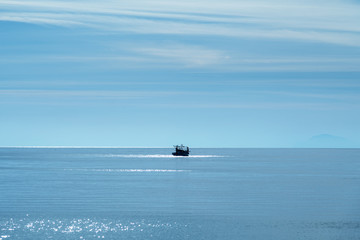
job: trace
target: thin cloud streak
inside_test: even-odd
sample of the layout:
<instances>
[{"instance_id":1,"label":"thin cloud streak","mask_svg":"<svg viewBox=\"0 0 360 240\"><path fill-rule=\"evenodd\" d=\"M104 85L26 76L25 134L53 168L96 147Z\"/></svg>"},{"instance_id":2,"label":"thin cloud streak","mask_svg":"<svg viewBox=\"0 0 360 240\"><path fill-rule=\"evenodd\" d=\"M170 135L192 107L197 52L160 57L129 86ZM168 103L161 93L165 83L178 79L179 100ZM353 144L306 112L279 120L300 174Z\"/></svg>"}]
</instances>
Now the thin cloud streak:
<instances>
[{"instance_id":1,"label":"thin cloud streak","mask_svg":"<svg viewBox=\"0 0 360 240\"><path fill-rule=\"evenodd\" d=\"M208 68L215 65L217 70L221 70L243 72L250 71L311 71L315 72L320 71L359 71L360 58L320 58L300 57L294 56L293 58L287 57L265 57L253 58L240 57L227 52L198 46L188 45L169 45L160 47L153 46L145 47L138 47L132 46L126 49L119 49L119 55L103 55L98 53L93 55L37 55L33 56L21 55L10 56L6 58L0 59L0 64L49 63L60 63L97 64L89 68L116 69L133 69L141 66L142 69L151 68L160 68L164 69L169 68Z\"/></svg>"},{"instance_id":2,"label":"thin cloud streak","mask_svg":"<svg viewBox=\"0 0 360 240\"><path fill-rule=\"evenodd\" d=\"M0 87L4 89L10 89L14 90L20 87L21 88L40 87L48 89L52 87L80 87L97 86L108 87L131 86L145 86L152 85L150 86L158 85L170 87L179 86L188 86L190 82L194 86L203 86L205 81L192 79L189 81L172 81L150 80L132 81L128 80L118 81L83 81L67 80L63 79L55 81L51 79L43 80L7 80L3 79L0 83ZM353 90L360 87L360 83L356 80L349 80L343 79L337 80L311 79L299 79L290 77L290 78L283 80L265 79L261 80L255 79L248 80L248 79L227 80L223 79L207 79L206 84L208 86L214 86L219 85L223 86L236 87L240 86L247 89L250 88L256 88L260 86L284 87L301 88L321 89L325 87L328 89L337 90L340 88L348 90Z\"/></svg>"},{"instance_id":3,"label":"thin cloud streak","mask_svg":"<svg viewBox=\"0 0 360 240\"><path fill-rule=\"evenodd\" d=\"M254 90L250 89L246 89L233 91L231 89L218 91L214 90L190 91L126 91L96 90L21 90L17 89L5 90L0 90L0 100L8 99L7 103L11 102L18 103L20 99L41 100L45 100L46 104L50 104L49 100L70 100L75 99L98 100L102 99L105 100L146 100L150 99L159 100L166 97L168 103L161 104L157 103L142 103L141 106L164 107L168 106L179 107L186 106L190 108L219 108L230 109L234 108L251 109L286 108L288 107L310 109L314 108L325 109L334 104L334 102L323 103L318 101L323 99L336 101L339 106L346 106L360 100L359 96L352 94L328 92L329 93L310 93L292 90L284 91L272 91ZM179 98L186 97L186 101L190 101L191 104L178 104ZM119 101L113 104L124 104L130 106L136 106L136 103ZM280 96L282 100L279 102L269 102L268 100L273 99L274 95ZM198 97L212 96L212 100L202 104L202 98ZM261 97L261 101L245 100L249 97ZM226 100L228 103L219 103L219 100ZM233 98L238 99L234 102Z\"/></svg>"},{"instance_id":4,"label":"thin cloud streak","mask_svg":"<svg viewBox=\"0 0 360 240\"><path fill-rule=\"evenodd\" d=\"M115 62L120 63L123 68L128 62L137 63L165 63L163 64L169 63L169 61L190 67L194 67L205 66L215 64L223 64L230 58L223 51L210 49L201 46L183 45L171 45L159 47L154 46L148 47L133 47L129 49L121 48L118 50L128 54L108 55L85 55L81 56L71 55L53 55L21 56L9 57L5 59L0 59L0 63L19 63L50 62L100 62L98 61L107 62Z\"/></svg>"},{"instance_id":5,"label":"thin cloud streak","mask_svg":"<svg viewBox=\"0 0 360 240\"><path fill-rule=\"evenodd\" d=\"M285 109L294 110L312 110L316 111L321 110L325 111L342 110L351 110L360 109L359 105L350 103L345 104L323 103L318 103L288 102L259 102L255 103L226 103L222 104L214 103L209 103L201 104L195 103L190 105L182 104L147 104L146 107L165 108L173 108L196 109L233 109L256 110L287 110ZM136 104L132 104L132 106L140 106ZM146 105L140 105L143 107Z\"/></svg>"},{"instance_id":6,"label":"thin cloud streak","mask_svg":"<svg viewBox=\"0 0 360 240\"><path fill-rule=\"evenodd\" d=\"M257 94L275 95L279 95L291 97L298 97L306 99L312 98L317 99L326 99L339 100L360 101L360 96L358 95L353 94L333 93L311 93L295 91L257 91Z\"/></svg>"},{"instance_id":7,"label":"thin cloud streak","mask_svg":"<svg viewBox=\"0 0 360 240\"><path fill-rule=\"evenodd\" d=\"M105 90L101 91L97 90L91 91L93 90L24 90L13 89L9 90L0 90L1 97L10 97L8 96L17 97L38 97L59 98L72 97L81 97L79 98L88 97L94 98L117 99L137 99L155 97L162 97L178 95L197 95L205 93L193 92L169 91L113 91Z\"/></svg>"},{"instance_id":8,"label":"thin cloud streak","mask_svg":"<svg viewBox=\"0 0 360 240\"><path fill-rule=\"evenodd\" d=\"M205 66L215 64L223 64L229 57L224 54L224 53L220 51L212 50L194 46L164 46L161 48L147 48L133 49L133 51L141 53L147 55L159 57L165 60L169 61L179 62L191 67Z\"/></svg>"}]
</instances>

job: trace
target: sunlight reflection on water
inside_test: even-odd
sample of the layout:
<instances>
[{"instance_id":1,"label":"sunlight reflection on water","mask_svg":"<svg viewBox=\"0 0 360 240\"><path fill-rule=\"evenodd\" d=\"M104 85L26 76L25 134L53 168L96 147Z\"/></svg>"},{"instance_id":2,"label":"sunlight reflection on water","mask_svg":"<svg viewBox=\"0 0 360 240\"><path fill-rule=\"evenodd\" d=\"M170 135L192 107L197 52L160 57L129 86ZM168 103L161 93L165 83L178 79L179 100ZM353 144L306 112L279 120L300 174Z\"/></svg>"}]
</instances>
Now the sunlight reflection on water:
<instances>
[{"instance_id":1,"label":"sunlight reflection on water","mask_svg":"<svg viewBox=\"0 0 360 240\"><path fill-rule=\"evenodd\" d=\"M23 218L17 219L11 218L7 220L0 220L0 227L2 232L4 232L0 239L11 238L17 239L25 236L35 238L47 236L47 235L55 237L55 239L63 239L64 236L67 239L84 239L107 238L111 236L120 236L113 234L124 232L132 232L132 234L140 233L146 231L166 231L166 229L174 228L178 227L176 222L147 221L143 219L141 220L92 219L88 218L60 219L45 219L39 218L35 219L27 218Z\"/></svg>"},{"instance_id":2,"label":"sunlight reflection on water","mask_svg":"<svg viewBox=\"0 0 360 240\"><path fill-rule=\"evenodd\" d=\"M296 222L292 221L282 222L271 222L251 221L234 223L231 219L224 220L202 219L183 220L179 217L177 221L166 219L160 220L150 219L115 219L81 218L62 219L56 218L34 218L26 217L24 218L12 218L5 220L0 220L0 228L2 232L1 239L43 239L47 238L60 239L152 239L210 239L208 236L215 236L211 239L220 239L215 237L217 233L217 236L232 237L244 235L252 236L252 239L271 239L271 235L276 235L278 239L316 239L358 239L357 234L360 234L360 222L343 222L339 221L329 222ZM228 226L230 225L234 227L231 231L225 233L221 229ZM202 231L206 231L208 233L199 235L197 234ZM339 231L343 233L339 235Z\"/></svg>"}]
</instances>

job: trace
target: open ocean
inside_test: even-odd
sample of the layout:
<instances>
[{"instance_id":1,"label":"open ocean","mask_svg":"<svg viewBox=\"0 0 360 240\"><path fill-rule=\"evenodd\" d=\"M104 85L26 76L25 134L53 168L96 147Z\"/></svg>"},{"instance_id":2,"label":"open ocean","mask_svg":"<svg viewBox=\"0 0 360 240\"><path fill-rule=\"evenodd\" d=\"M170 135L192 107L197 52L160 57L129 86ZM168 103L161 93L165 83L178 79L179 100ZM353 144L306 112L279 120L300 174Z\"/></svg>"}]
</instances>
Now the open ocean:
<instances>
[{"instance_id":1,"label":"open ocean","mask_svg":"<svg viewBox=\"0 0 360 240\"><path fill-rule=\"evenodd\" d=\"M199 239L244 239L309 240L334 239L345 240L360 239L360 149L192 149L190 157L171 157L172 149L160 148L0 148L0 240L17 239Z\"/></svg>"}]
</instances>

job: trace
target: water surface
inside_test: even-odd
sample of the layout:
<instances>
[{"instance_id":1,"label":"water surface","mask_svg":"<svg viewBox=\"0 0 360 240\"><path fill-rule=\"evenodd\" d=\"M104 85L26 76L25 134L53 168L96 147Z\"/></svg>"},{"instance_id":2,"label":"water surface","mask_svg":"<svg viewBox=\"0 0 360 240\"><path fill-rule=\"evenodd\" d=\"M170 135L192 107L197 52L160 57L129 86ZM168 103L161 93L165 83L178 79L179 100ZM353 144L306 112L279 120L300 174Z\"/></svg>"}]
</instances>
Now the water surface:
<instances>
[{"instance_id":1,"label":"water surface","mask_svg":"<svg viewBox=\"0 0 360 240\"><path fill-rule=\"evenodd\" d=\"M190 157L171 157L171 149L146 148L0 148L0 239L267 239L360 239L360 150L356 149L192 149Z\"/></svg>"}]
</instances>

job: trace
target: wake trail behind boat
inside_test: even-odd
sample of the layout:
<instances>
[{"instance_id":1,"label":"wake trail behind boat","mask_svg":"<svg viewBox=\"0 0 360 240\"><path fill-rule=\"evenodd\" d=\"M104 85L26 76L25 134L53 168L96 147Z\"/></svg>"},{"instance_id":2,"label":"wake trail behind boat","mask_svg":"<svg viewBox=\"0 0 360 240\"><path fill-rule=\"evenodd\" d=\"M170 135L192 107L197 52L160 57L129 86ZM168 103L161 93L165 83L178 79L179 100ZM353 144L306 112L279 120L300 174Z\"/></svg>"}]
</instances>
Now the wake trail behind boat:
<instances>
[{"instance_id":1,"label":"wake trail behind boat","mask_svg":"<svg viewBox=\"0 0 360 240\"><path fill-rule=\"evenodd\" d=\"M190 170L185 170L167 169L96 169L82 168L72 169L68 168L70 169L63 169L66 171L81 171L100 172L128 172L132 173L141 172L151 172L166 173L185 172L190 172Z\"/></svg>"},{"instance_id":2,"label":"wake trail behind boat","mask_svg":"<svg viewBox=\"0 0 360 240\"><path fill-rule=\"evenodd\" d=\"M148 155L138 154L103 154L105 155L101 155L98 157L121 158L182 158L186 159L187 158L212 158L219 157L223 157L225 156L213 155L198 155L182 156L165 155L159 154L152 154Z\"/></svg>"}]
</instances>

